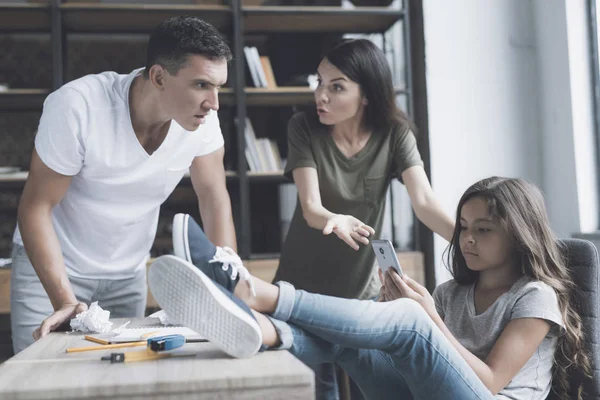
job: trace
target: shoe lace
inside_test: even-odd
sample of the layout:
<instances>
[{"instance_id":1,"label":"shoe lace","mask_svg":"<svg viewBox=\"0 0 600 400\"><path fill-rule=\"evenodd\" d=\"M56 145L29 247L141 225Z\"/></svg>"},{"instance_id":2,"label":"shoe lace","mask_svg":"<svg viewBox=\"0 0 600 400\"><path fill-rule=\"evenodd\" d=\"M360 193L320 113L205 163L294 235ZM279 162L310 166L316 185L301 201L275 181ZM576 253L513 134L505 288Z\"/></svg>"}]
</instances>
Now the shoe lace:
<instances>
[{"instance_id":1,"label":"shoe lace","mask_svg":"<svg viewBox=\"0 0 600 400\"><path fill-rule=\"evenodd\" d=\"M252 277L240 258L234 250L228 247L218 247L217 245L215 254L209 263L218 262L222 263L221 269L224 271L230 270L231 280L235 280L239 273L240 278L246 282L253 296L256 296L255 288L252 279Z\"/></svg>"}]
</instances>

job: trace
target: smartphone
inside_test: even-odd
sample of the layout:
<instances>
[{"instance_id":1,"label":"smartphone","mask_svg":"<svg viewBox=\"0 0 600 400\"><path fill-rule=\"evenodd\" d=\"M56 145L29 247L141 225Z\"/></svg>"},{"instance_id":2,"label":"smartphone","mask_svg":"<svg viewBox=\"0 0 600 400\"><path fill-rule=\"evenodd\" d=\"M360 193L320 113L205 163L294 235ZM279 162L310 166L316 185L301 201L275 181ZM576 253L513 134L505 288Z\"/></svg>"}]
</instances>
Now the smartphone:
<instances>
[{"instance_id":1,"label":"smartphone","mask_svg":"<svg viewBox=\"0 0 600 400\"><path fill-rule=\"evenodd\" d=\"M381 269L384 273L388 268L393 267L400 276L401 277L403 276L403 272L392 244L389 240L371 240L372 245L376 258Z\"/></svg>"}]
</instances>

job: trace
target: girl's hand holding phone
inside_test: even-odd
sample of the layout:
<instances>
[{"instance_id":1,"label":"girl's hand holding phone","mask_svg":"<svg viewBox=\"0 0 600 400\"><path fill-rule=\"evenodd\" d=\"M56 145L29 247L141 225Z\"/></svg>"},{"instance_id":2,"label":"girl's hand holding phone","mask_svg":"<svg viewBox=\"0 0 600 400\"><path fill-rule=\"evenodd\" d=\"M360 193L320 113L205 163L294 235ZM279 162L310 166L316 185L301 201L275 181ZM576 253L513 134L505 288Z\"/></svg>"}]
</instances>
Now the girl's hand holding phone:
<instances>
[{"instance_id":1,"label":"girl's hand holding phone","mask_svg":"<svg viewBox=\"0 0 600 400\"><path fill-rule=\"evenodd\" d=\"M385 272L383 281L385 289L385 299L388 301L400 298L409 298L419 303L425 310L432 319L438 315L433 298L426 288L421 285L406 275L406 274L401 278L394 269L390 268Z\"/></svg>"}]
</instances>

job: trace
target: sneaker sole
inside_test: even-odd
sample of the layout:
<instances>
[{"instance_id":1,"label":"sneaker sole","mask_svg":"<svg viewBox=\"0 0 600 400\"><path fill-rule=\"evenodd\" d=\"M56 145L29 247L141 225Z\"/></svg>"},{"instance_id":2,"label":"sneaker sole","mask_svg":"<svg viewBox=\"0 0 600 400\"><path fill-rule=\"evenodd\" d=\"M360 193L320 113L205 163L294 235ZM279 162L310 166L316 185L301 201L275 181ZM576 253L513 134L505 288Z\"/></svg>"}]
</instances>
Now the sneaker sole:
<instances>
[{"instance_id":1,"label":"sneaker sole","mask_svg":"<svg viewBox=\"0 0 600 400\"><path fill-rule=\"evenodd\" d=\"M173 220L172 235L173 247L174 255L183 259L191 263L191 257L189 248L188 237L188 229L189 215L180 213L175 215Z\"/></svg>"},{"instance_id":2,"label":"sneaker sole","mask_svg":"<svg viewBox=\"0 0 600 400\"><path fill-rule=\"evenodd\" d=\"M257 321L243 310L229 298L204 274L191 264L174 256L166 255L158 258L151 265L148 272L148 283L153 296L169 317L194 330L232 357L239 358L250 357L258 352L262 343L262 335Z\"/></svg>"}]
</instances>

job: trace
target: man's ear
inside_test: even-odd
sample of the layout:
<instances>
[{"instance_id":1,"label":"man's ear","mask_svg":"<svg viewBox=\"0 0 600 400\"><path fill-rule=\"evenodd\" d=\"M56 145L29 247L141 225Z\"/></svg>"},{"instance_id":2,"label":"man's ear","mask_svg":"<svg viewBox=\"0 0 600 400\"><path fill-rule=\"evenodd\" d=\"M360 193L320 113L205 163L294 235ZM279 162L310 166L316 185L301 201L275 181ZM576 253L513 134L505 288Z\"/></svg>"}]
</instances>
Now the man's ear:
<instances>
[{"instance_id":1,"label":"man's ear","mask_svg":"<svg viewBox=\"0 0 600 400\"><path fill-rule=\"evenodd\" d=\"M149 78L152 83L157 89L162 90L163 90L164 86L164 80L166 72L164 68L158 64L154 64L150 69L149 74Z\"/></svg>"}]
</instances>

